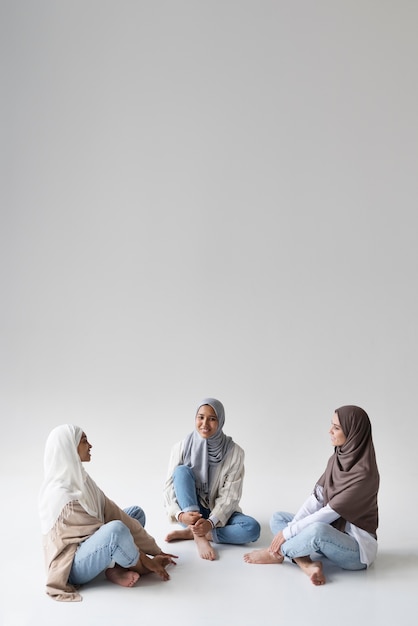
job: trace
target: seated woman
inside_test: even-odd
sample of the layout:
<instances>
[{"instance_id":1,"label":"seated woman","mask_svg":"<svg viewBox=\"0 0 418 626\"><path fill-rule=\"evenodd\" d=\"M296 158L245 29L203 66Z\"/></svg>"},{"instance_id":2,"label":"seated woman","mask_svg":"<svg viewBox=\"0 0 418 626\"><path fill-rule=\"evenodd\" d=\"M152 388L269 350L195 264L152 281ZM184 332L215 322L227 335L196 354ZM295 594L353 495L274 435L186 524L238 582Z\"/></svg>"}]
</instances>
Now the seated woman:
<instances>
[{"instance_id":1,"label":"seated woman","mask_svg":"<svg viewBox=\"0 0 418 626\"><path fill-rule=\"evenodd\" d=\"M334 453L330 458L324 472L317 482L311 495L295 515L284 512L274 513L270 524L274 537L268 549L254 551L245 555L244 560L249 563L282 563L285 557L294 561L310 578L314 586L326 583L321 561L311 561L311 554L317 553L346 570L363 570L374 562L377 551L378 503L379 475L376 461L370 421L365 411L357 406L344 406L337 409L332 417L330 432Z\"/></svg>"},{"instance_id":2,"label":"seated woman","mask_svg":"<svg viewBox=\"0 0 418 626\"><path fill-rule=\"evenodd\" d=\"M84 469L82 462L91 461L91 446L81 428L70 424L64 424L53 429L47 439L44 456L45 477L39 494L39 509L47 574L47 592L53 599L61 601L78 601L82 599L77 590L78 586L91 580L103 571L111 582L127 587L132 587L141 575L154 572L163 580L170 579L166 569L176 556L162 552L156 542L144 529L145 515L141 507L131 507L123 511L102 492Z\"/></svg>"},{"instance_id":3,"label":"seated woman","mask_svg":"<svg viewBox=\"0 0 418 626\"><path fill-rule=\"evenodd\" d=\"M239 505L242 492L244 473L244 452L232 439L223 433L225 417L223 403L213 398L206 398L199 404L195 418L195 430L174 446L171 452L168 475L164 491L164 501L166 510L171 521L177 521L184 527L167 534L166 541L194 539L201 558L211 560L216 559L216 554L210 542L236 544L243 544L256 541L260 535L260 525L256 520L243 514Z\"/></svg>"}]
</instances>

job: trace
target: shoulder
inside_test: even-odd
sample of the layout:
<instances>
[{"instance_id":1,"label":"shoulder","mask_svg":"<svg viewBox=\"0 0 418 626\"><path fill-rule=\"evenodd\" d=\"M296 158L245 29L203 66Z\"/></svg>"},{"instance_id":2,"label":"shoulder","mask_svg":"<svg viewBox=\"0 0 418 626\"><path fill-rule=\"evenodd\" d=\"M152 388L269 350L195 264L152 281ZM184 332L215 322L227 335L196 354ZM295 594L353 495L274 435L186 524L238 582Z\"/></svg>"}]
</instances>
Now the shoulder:
<instances>
[{"instance_id":1,"label":"shoulder","mask_svg":"<svg viewBox=\"0 0 418 626\"><path fill-rule=\"evenodd\" d=\"M184 448L184 440L181 440L177 442L172 446L171 451L172 454L177 454L181 453Z\"/></svg>"},{"instance_id":2,"label":"shoulder","mask_svg":"<svg viewBox=\"0 0 418 626\"><path fill-rule=\"evenodd\" d=\"M184 440L181 440L174 444L171 448L169 458L169 465L172 466L178 465L182 460L183 459L184 445Z\"/></svg>"},{"instance_id":3,"label":"shoulder","mask_svg":"<svg viewBox=\"0 0 418 626\"><path fill-rule=\"evenodd\" d=\"M245 458L245 453L242 447L234 442L232 442L228 453L224 459L224 464L229 466L239 464L244 462Z\"/></svg>"},{"instance_id":4,"label":"shoulder","mask_svg":"<svg viewBox=\"0 0 418 626\"><path fill-rule=\"evenodd\" d=\"M244 457L245 455L244 449L239 445L236 442L232 441L231 449L231 453L239 457Z\"/></svg>"}]
</instances>

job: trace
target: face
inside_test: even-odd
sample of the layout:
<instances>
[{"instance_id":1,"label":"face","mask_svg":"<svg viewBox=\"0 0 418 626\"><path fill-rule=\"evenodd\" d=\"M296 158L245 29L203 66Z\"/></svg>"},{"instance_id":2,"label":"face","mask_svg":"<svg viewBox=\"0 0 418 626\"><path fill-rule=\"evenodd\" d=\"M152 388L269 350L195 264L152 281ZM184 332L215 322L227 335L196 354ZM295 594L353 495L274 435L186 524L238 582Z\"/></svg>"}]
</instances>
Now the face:
<instances>
[{"instance_id":1,"label":"face","mask_svg":"<svg viewBox=\"0 0 418 626\"><path fill-rule=\"evenodd\" d=\"M91 459L91 455L90 450L93 446L88 442L86 434L83 431L80 442L77 448L77 451L82 462L89 462Z\"/></svg>"},{"instance_id":2,"label":"face","mask_svg":"<svg viewBox=\"0 0 418 626\"><path fill-rule=\"evenodd\" d=\"M346 437L342 429L337 413L334 413L331 422L331 427L329 431L331 438L331 442L333 446L341 446L346 442Z\"/></svg>"},{"instance_id":3,"label":"face","mask_svg":"<svg viewBox=\"0 0 418 626\"><path fill-rule=\"evenodd\" d=\"M195 420L196 429L200 435L205 439L209 438L215 434L218 428L218 419L214 410L211 406L207 405L202 405L198 410Z\"/></svg>"}]
</instances>

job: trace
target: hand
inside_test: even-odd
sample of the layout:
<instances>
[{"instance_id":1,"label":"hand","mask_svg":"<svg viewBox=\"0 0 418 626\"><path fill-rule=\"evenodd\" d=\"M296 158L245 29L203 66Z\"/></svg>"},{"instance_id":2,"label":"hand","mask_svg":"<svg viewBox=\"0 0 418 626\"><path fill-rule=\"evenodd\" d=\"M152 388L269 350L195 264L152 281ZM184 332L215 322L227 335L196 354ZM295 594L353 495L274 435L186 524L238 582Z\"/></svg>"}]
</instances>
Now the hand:
<instances>
[{"instance_id":1,"label":"hand","mask_svg":"<svg viewBox=\"0 0 418 626\"><path fill-rule=\"evenodd\" d=\"M275 555L283 556L280 551L280 548L282 544L286 541L281 530L275 536L272 541L269 548L269 552Z\"/></svg>"},{"instance_id":2,"label":"hand","mask_svg":"<svg viewBox=\"0 0 418 626\"><path fill-rule=\"evenodd\" d=\"M166 561L165 565L174 564L174 565L178 564L172 559L175 559L180 558L176 555L170 554L169 553L161 552L159 556L165 557Z\"/></svg>"},{"instance_id":3,"label":"hand","mask_svg":"<svg viewBox=\"0 0 418 626\"><path fill-rule=\"evenodd\" d=\"M201 518L191 527L193 534L197 536L202 537L206 536L212 529L213 528L211 523L209 520Z\"/></svg>"},{"instance_id":4,"label":"hand","mask_svg":"<svg viewBox=\"0 0 418 626\"><path fill-rule=\"evenodd\" d=\"M166 581L170 579L170 577L165 568L171 561L170 557L162 554L156 556L151 558L147 555L143 553L140 553L140 557L142 565L150 572L157 574L162 580Z\"/></svg>"},{"instance_id":5,"label":"hand","mask_svg":"<svg viewBox=\"0 0 418 626\"><path fill-rule=\"evenodd\" d=\"M200 519L202 518L202 515L197 511L189 511L185 512L181 512L178 518L181 523L188 526L193 525Z\"/></svg>"}]
</instances>

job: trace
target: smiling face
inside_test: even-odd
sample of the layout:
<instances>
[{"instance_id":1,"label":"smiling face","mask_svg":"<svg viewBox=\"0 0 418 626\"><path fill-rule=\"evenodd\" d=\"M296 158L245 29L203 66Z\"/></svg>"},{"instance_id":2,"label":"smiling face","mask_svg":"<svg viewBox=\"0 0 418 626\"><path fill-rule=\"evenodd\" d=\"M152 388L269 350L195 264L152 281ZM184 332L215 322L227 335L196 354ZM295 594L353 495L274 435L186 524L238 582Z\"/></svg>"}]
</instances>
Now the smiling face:
<instances>
[{"instance_id":1,"label":"smiling face","mask_svg":"<svg viewBox=\"0 0 418 626\"><path fill-rule=\"evenodd\" d=\"M205 439L208 439L215 434L218 428L219 424L217 416L213 408L209 405L202 405L198 410L196 415L195 422L196 429L200 436Z\"/></svg>"},{"instance_id":2,"label":"smiling face","mask_svg":"<svg viewBox=\"0 0 418 626\"><path fill-rule=\"evenodd\" d=\"M77 451L81 461L84 462L89 462L91 459L91 455L90 450L92 446L88 441L87 438L86 434L83 432L81 437L80 442L77 448Z\"/></svg>"},{"instance_id":3,"label":"smiling face","mask_svg":"<svg viewBox=\"0 0 418 626\"><path fill-rule=\"evenodd\" d=\"M331 422L331 427L329 431L331 438L331 442L334 447L338 446L338 447L342 446L345 442L347 438L342 429L337 413L334 413Z\"/></svg>"}]
</instances>

